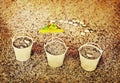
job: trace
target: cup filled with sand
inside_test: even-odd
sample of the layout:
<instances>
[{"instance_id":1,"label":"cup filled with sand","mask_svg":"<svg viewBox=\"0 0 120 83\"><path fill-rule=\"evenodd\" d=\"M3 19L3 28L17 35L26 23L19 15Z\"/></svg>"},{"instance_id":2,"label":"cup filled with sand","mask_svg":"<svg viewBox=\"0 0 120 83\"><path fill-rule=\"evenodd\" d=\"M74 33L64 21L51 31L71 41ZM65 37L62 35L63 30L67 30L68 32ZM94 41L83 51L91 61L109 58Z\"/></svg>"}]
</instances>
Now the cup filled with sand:
<instances>
[{"instance_id":1,"label":"cup filled with sand","mask_svg":"<svg viewBox=\"0 0 120 83\"><path fill-rule=\"evenodd\" d=\"M88 43L87 43L83 45L78 49L80 58L81 66L84 70L89 71L94 71L96 68L100 58L101 58L102 52L103 52L99 45L98 45L94 43L90 42Z\"/></svg>"}]
</instances>

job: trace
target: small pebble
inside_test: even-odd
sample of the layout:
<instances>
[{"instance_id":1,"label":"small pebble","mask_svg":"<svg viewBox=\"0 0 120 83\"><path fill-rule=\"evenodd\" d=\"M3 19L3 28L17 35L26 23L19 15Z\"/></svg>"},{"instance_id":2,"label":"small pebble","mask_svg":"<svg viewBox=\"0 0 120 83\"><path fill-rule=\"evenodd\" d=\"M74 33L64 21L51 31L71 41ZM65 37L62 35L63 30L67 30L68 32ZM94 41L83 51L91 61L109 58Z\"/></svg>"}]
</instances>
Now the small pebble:
<instances>
[{"instance_id":1,"label":"small pebble","mask_svg":"<svg viewBox=\"0 0 120 83\"><path fill-rule=\"evenodd\" d=\"M81 23L79 24L84 25L84 22L82 21L79 22Z\"/></svg>"},{"instance_id":2,"label":"small pebble","mask_svg":"<svg viewBox=\"0 0 120 83\"><path fill-rule=\"evenodd\" d=\"M19 43L22 44L23 42L23 40L20 40Z\"/></svg>"},{"instance_id":3,"label":"small pebble","mask_svg":"<svg viewBox=\"0 0 120 83\"><path fill-rule=\"evenodd\" d=\"M65 22L64 20L64 23L68 23L67 19Z\"/></svg>"},{"instance_id":4,"label":"small pebble","mask_svg":"<svg viewBox=\"0 0 120 83\"><path fill-rule=\"evenodd\" d=\"M22 45L25 47L23 48L27 47L27 44Z\"/></svg>"},{"instance_id":5,"label":"small pebble","mask_svg":"<svg viewBox=\"0 0 120 83\"><path fill-rule=\"evenodd\" d=\"M70 24L73 24L73 22L71 21L67 22Z\"/></svg>"},{"instance_id":6,"label":"small pebble","mask_svg":"<svg viewBox=\"0 0 120 83\"><path fill-rule=\"evenodd\" d=\"M50 23L54 23L56 21L54 20L50 20Z\"/></svg>"},{"instance_id":7,"label":"small pebble","mask_svg":"<svg viewBox=\"0 0 120 83\"><path fill-rule=\"evenodd\" d=\"M86 27L86 25L84 24L81 26Z\"/></svg>"},{"instance_id":8,"label":"small pebble","mask_svg":"<svg viewBox=\"0 0 120 83\"><path fill-rule=\"evenodd\" d=\"M71 20L74 22L76 22L76 20Z\"/></svg>"},{"instance_id":9,"label":"small pebble","mask_svg":"<svg viewBox=\"0 0 120 83\"><path fill-rule=\"evenodd\" d=\"M86 34L83 32L79 33L84 36Z\"/></svg>"},{"instance_id":10,"label":"small pebble","mask_svg":"<svg viewBox=\"0 0 120 83\"><path fill-rule=\"evenodd\" d=\"M77 23L73 23L74 26L78 26L78 24Z\"/></svg>"},{"instance_id":11,"label":"small pebble","mask_svg":"<svg viewBox=\"0 0 120 83\"><path fill-rule=\"evenodd\" d=\"M22 46L18 47L21 49L24 47Z\"/></svg>"},{"instance_id":12,"label":"small pebble","mask_svg":"<svg viewBox=\"0 0 120 83\"><path fill-rule=\"evenodd\" d=\"M94 31L89 31L92 33Z\"/></svg>"},{"instance_id":13,"label":"small pebble","mask_svg":"<svg viewBox=\"0 0 120 83\"><path fill-rule=\"evenodd\" d=\"M87 33L90 32L90 31L86 29L86 30L83 31Z\"/></svg>"},{"instance_id":14,"label":"small pebble","mask_svg":"<svg viewBox=\"0 0 120 83\"><path fill-rule=\"evenodd\" d=\"M28 44L30 43L30 42L26 40L23 41Z\"/></svg>"},{"instance_id":15,"label":"small pebble","mask_svg":"<svg viewBox=\"0 0 120 83\"><path fill-rule=\"evenodd\" d=\"M93 55L87 54L88 57L93 57Z\"/></svg>"},{"instance_id":16,"label":"small pebble","mask_svg":"<svg viewBox=\"0 0 120 83\"><path fill-rule=\"evenodd\" d=\"M63 23L65 21L63 20L59 20L60 23Z\"/></svg>"}]
</instances>

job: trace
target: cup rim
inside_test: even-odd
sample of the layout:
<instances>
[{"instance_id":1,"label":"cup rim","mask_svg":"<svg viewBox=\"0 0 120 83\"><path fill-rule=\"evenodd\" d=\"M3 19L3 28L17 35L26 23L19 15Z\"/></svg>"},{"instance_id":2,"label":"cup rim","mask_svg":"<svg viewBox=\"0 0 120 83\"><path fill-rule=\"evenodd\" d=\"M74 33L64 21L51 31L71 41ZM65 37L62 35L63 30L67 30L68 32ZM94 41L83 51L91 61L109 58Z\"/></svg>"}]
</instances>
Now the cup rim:
<instances>
[{"instance_id":1,"label":"cup rim","mask_svg":"<svg viewBox=\"0 0 120 83\"><path fill-rule=\"evenodd\" d=\"M44 44L44 46L45 52L49 53L50 55L58 56L62 55L66 53L68 48L64 42L60 42L59 40L57 41L52 41L48 43ZM56 54L57 55L53 54L50 53L46 50L46 46L54 42L57 42L64 45L65 49L65 52L61 54L57 54L59 55Z\"/></svg>"},{"instance_id":2,"label":"cup rim","mask_svg":"<svg viewBox=\"0 0 120 83\"><path fill-rule=\"evenodd\" d=\"M93 60L98 59L100 56L101 58L101 56L103 52L103 51L99 45L95 43L92 44L96 44L95 45L90 44L91 42L89 44L89 42L85 44L83 44L83 45L79 47L78 52L79 50L79 55L84 56L82 57L87 58L80 53L82 52L80 52L83 47L90 46L97 49L100 53L100 54L97 58L93 59L88 58L86 59ZM94 46L96 45L97 45L98 46Z\"/></svg>"},{"instance_id":3,"label":"cup rim","mask_svg":"<svg viewBox=\"0 0 120 83\"><path fill-rule=\"evenodd\" d=\"M13 39L12 40L12 45L14 48L21 49L16 47L13 45L13 43L17 38L26 37L32 40L31 46L30 44L29 46L25 48L21 48L24 49L28 48L33 45L33 38L32 38L28 36L19 36Z\"/></svg>"}]
</instances>

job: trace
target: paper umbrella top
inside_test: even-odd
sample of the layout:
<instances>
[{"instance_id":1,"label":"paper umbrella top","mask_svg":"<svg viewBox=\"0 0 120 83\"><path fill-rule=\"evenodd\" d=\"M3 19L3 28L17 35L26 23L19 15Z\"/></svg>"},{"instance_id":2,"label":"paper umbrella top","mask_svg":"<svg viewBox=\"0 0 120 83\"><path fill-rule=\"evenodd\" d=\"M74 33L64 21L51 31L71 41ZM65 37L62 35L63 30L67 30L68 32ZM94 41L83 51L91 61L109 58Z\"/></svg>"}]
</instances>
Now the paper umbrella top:
<instances>
[{"instance_id":1,"label":"paper umbrella top","mask_svg":"<svg viewBox=\"0 0 120 83\"><path fill-rule=\"evenodd\" d=\"M64 30L60 28L55 24L50 24L44 27L39 30L39 33L59 33L64 32Z\"/></svg>"}]
</instances>

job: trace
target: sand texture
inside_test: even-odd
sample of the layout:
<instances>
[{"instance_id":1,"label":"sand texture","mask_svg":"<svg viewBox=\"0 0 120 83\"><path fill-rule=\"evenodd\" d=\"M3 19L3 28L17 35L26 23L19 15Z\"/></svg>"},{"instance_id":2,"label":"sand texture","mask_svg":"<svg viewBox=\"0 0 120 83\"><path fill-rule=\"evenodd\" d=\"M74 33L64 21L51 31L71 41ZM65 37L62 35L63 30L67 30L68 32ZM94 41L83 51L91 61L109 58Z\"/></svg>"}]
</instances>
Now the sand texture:
<instances>
[{"instance_id":1,"label":"sand texture","mask_svg":"<svg viewBox=\"0 0 120 83\"><path fill-rule=\"evenodd\" d=\"M0 0L0 83L120 83L120 0ZM45 52L43 48L44 44L47 40L51 38L51 34L46 34L38 33L39 29L52 22L56 23L60 27L66 31L58 34L54 34L54 36L59 37L64 40L66 44L69 48L66 54L63 66L56 68L52 68L48 66L46 57ZM88 72L82 69L80 65L78 50L79 47L88 42L94 42L100 45L104 52L96 70L92 72ZM15 55L14 51L12 47L12 39L15 34L21 30L28 34L32 37L34 42L30 59L25 62L20 62L15 59Z\"/></svg>"}]
</instances>

